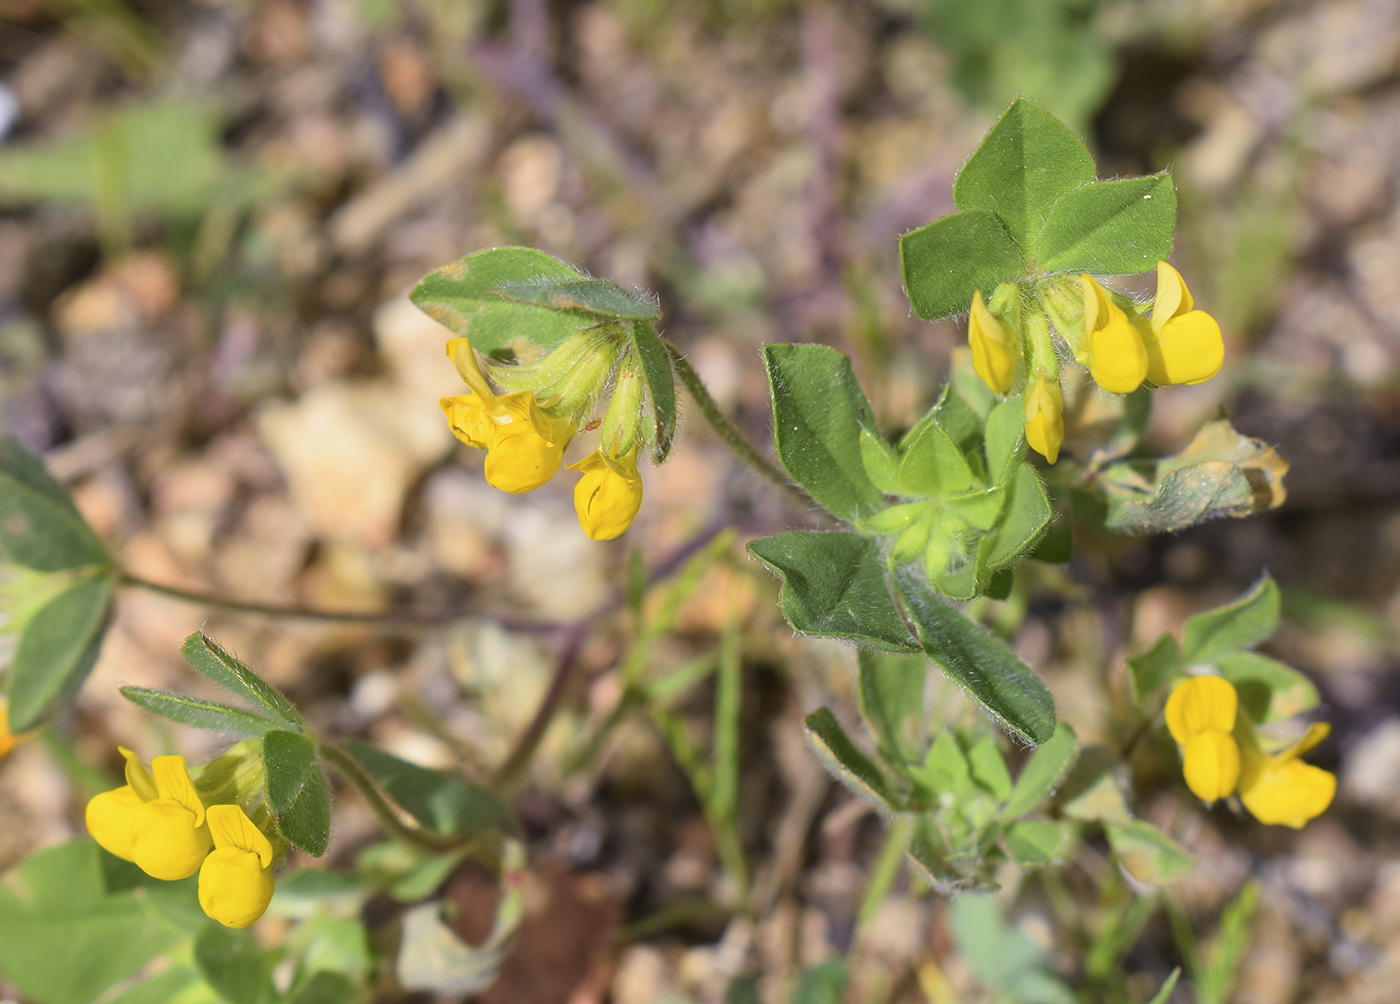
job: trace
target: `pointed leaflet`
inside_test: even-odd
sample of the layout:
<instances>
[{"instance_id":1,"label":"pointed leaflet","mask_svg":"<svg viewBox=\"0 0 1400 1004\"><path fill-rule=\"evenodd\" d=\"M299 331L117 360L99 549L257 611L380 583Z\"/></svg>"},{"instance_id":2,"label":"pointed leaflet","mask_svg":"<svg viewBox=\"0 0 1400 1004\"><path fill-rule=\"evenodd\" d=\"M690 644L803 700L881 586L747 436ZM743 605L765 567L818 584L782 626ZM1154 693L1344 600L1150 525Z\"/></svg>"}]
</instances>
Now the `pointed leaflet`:
<instances>
[{"instance_id":1,"label":"pointed leaflet","mask_svg":"<svg viewBox=\"0 0 1400 1004\"><path fill-rule=\"evenodd\" d=\"M74 506L65 487L50 476L39 459L27 451L13 438L6 436L0 442L0 551L16 563L39 571L48 572L105 563L110 560L106 551Z\"/></svg>"},{"instance_id":2,"label":"pointed leaflet","mask_svg":"<svg viewBox=\"0 0 1400 1004\"><path fill-rule=\"evenodd\" d=\"M180 723L219 732L229 732L246 735L261 735L268 731L284 727L283 723L271 720L245 710L179 693L131 686L119 688L126 699L149 711Z\"/></svg>"},{"instance_id":3,"label":"pointed leaflet","mask_svg":"<svg viewBox=\"0 0 1400 1004\"><path fill-rule=\"evenodd\" d=\"M587 278L571 266L543 252L523 247L504 247L480 251L427 274L410 292L411 301L458 336L468 337L476 350L495 357L534 345L548 351L575 332L598 323L599 315L581 310L563 309L548 302L548 287L559 285L571 287Z\"/></svg>"},{"instance_id":4,"label":"pointed leaflet","mask_svg":"<svg viewBox=\"0 0 1400 1004\"><path fill-rule=\"evenodd\" d=\"M975 290L994 290L999 284L1017 278L1023 270L1021 252L1001 221L994 213L983 210L965 210L941 218L903 235L900 240L901 271L907 297L916 314L929 321L968 312Z\"/></svg>"},{"instance_id":5,"label":"pointed leaflet","mask_svg":"<svg viewBox=\"0 0 1400 1004\"><path fill-rule=\"evenodd\" d=\"M1066 271L1102 274L1135 274L1155 269L1157 261L1168 258L1172 249L1176 214L1176 194L1169 174L1094 183L1068 193L1054 205L1040 237L1039 265L1043 271Z\"/></svg>"},{"instance_id":6,"label":"pointed leaflet","mask_svg":"<svg viewBox=\"0 0 1400 1004\"><path fill-rule=\"evenodd\" d=\"M329 797L314 743L304 734L275 730L263 735L262 752L267 781L268 800L276 819L278 830L290 843L317 857L325 853L329 841L330 819Z\"/></svg>"},{"instance_id":7,"label":"pointed leaflet","mask_svg":"<svg viewBox=\"0 0 1400 1004\"><path fill-rule=\"evenodd\" d=\"M188 664L200 674L272 715L284 726L299 732L305 731L305 722L294 706L278 691L263 680L247 666L209 637L197 632L188 636L181 650Z\"/></svg>"},{"instance_id":8,"label":"pointed leaflet","mask_svg":"<svg viewBox=\"0 0 1400 1004\"><path fill-rule=\"evenodd\" d=\"M898 809L904 802L892 789L883 772L855 746L830 710L823 706L804 719L804 731L808 744L830 772L856 793L879 808Z\"/></svg>"},{"instance_id":9,"label":"pointed leaflet","mask_svg":"<svg viewBox=\"0 0 1400 1004\"><path fill-rule=\"evenodd\" d=\"M97 576L78 583L57 595L35 613L24 628L14 653L10 674L8 715L10 728L17 733L37 725L56 705L79 689L96 661L105 632L115 585L111 576Z\"/></svg>"},{"instance_id":10,"label":"pointed leaflet","mask_svg":"<svg viewBox=\"0 0 1400 1004\"><path fill-rule=\"evenodd\" d=\"M351 741L350 748L352 755L375 779L393 799L424 826L446 834L468 833L479 834L494 829L515 833L517 826L511 812L490 793L462 777L423 767L362 743Z\"/></svg>"},{"instance_id":11,"label":"pointed leaflet","mask_svg":"<svg viewBox=\"0 0 1400 1004\"><path fill-rule=\"evenodd\" d=\"M1163 634L1149 650L1128 661L1129 679L1134 699L1140 704L1158 687L1165 683L1182 665L1180 649L1174 638L1169 634Z\"/></svg>"},{"instance_id":12,"label":"pointed leaflet","mask_svg":"<svg viewBox=\"0 0 1400 1004\"><path fill-rule=\"evenodd\" d=\"M668 350L649 323L635 321L629 327L632 340L638 352L647 388L647 399L652 411L653 425L645 434L654 464L662 463L669 454L673 442L676 420L675 375Z\"/></svg>"},{"instance_id":13,"label":"pointed leaflet","mask_svg":"<svg viewBox=\"0 0 1400 1004\"><path fill-rule=\"evenodd\" d=\"M945 675L966 689L998 722L1024 740L1037 745L1050 739L1055 727L1054 703L1048 690L1038 677L1000 642L941 599L915 570L907 567L896 572L894 585L926 653Z\"/></svg>"},{"instance_id":14,"label":"pointed leaflet","mask_svg":"<svg viewBox=\"0 0 1400 1004\"><path fill-rule=\"evenodd\" d=\"M1052 737L1034 752L1017 778L1003 810L1003 815L1010 820L1032 810L1050 795L1078 752L1077 740L1069 726L1062 723L1055 727Z\"/></svg>"},{"instance_id":15,"label":"pointed leaflet","mask_svg":"<svg viewBox=\"0 0 1400 1004\"><path fill-rule=\"evenodd\" d=\"M1215 664L1220 674L1236 688L1240 703L1257 723L1292 717L1317 706L1319 699L1318 690L1306 676L1284 664L1253 652L1235 652L1216 657Z\"/></svg>"},{"instance_id":16,"label":"pointed leaflet","mask_svg":"<svg viewBox=\"0 0 1400 1004\"><path fill-rule=\"evenodd\" d=\"M778 453L786 472L829 512L848 521L883 508L884 496L867 474L861 452L860 433L867 429L878 435L869 404L852 371L850 360L845 354L825 346L776 344L763 348L773 406L774 436Z\"/></svg>"},{"instance_id":17,"label":"pointed leaflet","mask_svg":"<svg viewBox=\"0 0 1400 1004\"><path fill-rule=\"evenodd\" d=\"M1276 629L1281 611L1281 593L1272 578L1265 574L1242 596L1228 605L1193 615L1185 624L1182 635L1182 659L1184 664L1209 663L1219 655L1248 648L1268 638Z\"/></svg>"},{"instance_id":18,"label":"pointed leaflet","mask_svg":"<svg viewBox=\"0 0 1400 1004\"><path fill-rule=\"evenodd\" d=\"M1058 120L1036 104L1024 98L1015 99L960 170L954 182L953 195L958 209L982 209L996 213L1029 262L1037 257L1037 237L1057 200L1069 191L1094 181L1096 171L1094 160L1085 146Z\"/></svg>"},{"instance_id":19,"label":"pointed leaflet","mask_svg":"<svg viewBox=\"0 0 1400 1004\"><path fill-rule=\"evenodd\" d=\"M791 531L750 542L748 550L784 579L779 598L786 619L798 633L848 638L869 647L889 651L918 651L892 599L884 580L881 560L873 541L848 532Z\"/></svg>"}]
</instances>

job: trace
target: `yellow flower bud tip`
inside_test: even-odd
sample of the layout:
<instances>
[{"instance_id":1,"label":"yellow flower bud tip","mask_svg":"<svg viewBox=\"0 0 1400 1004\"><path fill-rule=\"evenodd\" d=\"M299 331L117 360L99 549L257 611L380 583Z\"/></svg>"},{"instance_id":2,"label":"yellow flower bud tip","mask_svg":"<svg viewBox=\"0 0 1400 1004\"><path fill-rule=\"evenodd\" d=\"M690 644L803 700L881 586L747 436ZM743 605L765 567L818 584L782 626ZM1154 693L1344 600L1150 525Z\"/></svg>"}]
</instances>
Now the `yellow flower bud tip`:
<instances>
[{"instance_id":1,"label":"yellow flower bud tip","mask_svg":"<svg viewBox=\"0 0 1400 1004\"><path fill-rule=\"evenodd\" d=\"M208 854L199 869L198 896L201 907L209 917L230 928L247 928L262 916L270 902L275 890L269 867L264 867L258 854L235 847L221 847Z\"/></svg>"},{"instance_id":2,"label":"yellow flower bud tip","mask_svg":"<svg viewBox=\"0 0 1400 1004\"><path fill-rule=\"evenodd\" d=\"M1179 273L1166 262L1159 262L1157 289L1150 323L1151 333L1146 342L1149 363L1147 379L1156 385L1191 384L1202 382L1214 376L1223 364L1224 354L1223 338L1218 323L1207 313L1193 309L1193 300Z\"/></svg>"},{"instance_id":3,"label":"yellow flower bud tip","mask_svg":"<svg viewBox=\"0 0 1400 1004\"><path fill-rule=\"evenodd\" d=\"M1193 736L1211 730L1216 730L1229 734L1234 728L1238 705L1237 694L1233 685L1222 677L1211 675L1189 677L1176 685L1168 699L1165 710L1166 723L1173 739L1184 747Z\"/></svg>"},{"instance_id":4,"label":"yellow flower bud tip","mask_svg":"<svg viewBox=\"0 0 1400 1004\"><path fill-rule=\"evenodd\" d=\"M615 539L627 530L641 508L643 487L635 462L636 450L635 446L619 459L610 457L598 449L569 468L583 472L583 476L575 487L574 502L581 526L591 539L601 541Z\"/></svg>"},{"instance_id":5,"label":"yellow flower bud tip","mask_svg":"<svg viewBox=\"0 0 1400 1004\"><path fill-rule=\"evenodd\" d=\"M975 371L987 386L998 394L1005 394L1010 388L1016 369L1016 345L1013 337L999 319L988 310L979 291L974 291L969 317L968 332Z\"/></svg>"},{"instance_id":6,"label":"yellow flower bud tip","mask_svg":"<svg viewBox=\"0 0 1400 1004\"><path fill-rule=\"evenodd\" d=\"M1042 455L1051 465L1056 462L1064 438L1063 407L1058 382L1038 376L1028 389L1024 400L1025 432L1028 445Z\"/></svg>"},{"instance_id":7,"label":"yellow flower bud tip","mask_svg":"<svg viewBox=\"0 0 1400 1004\"><path fill-rule=\"evenodd\" d=\"M85 812L85 822L88 830L99 846L123 860L132 861L132 834L137 813L146 803L129 784L98 794L88 801Z\"/></svg>"},{"instance_id":8,"label":"yellow flower bud tip","mask_svg":"<svg viewBox=\"0 0 1400 1004\"><path fill-rule=\"evenodd\" d=\"M160 798L143 804L135 815L131 833L131 859L149 875L158 879L173 881L186 878L196 873L212 848L212 841L208 826L196 824L194 813L174 799Z\"/></svg>"},{"instance_id":9,"label":"yellow flower bud tip","mask_svg":"<svg viewBox=\"0 0 1400 1004\"><path fill-rule=\"evenodd\" d=\"M1101 285L1090 275L1081 275L1081 287L1085 308L1085 328L1089 349L1089 366L1091 374L1101 388L1112 393L1130 393L1139 387L1148 374L1148 354L1143 338L1123 310L1113 303Z\"/></svg>"},{"instance_id":10,"label":"yellow flower bud tip","mask_svg":"<svg viewBox=\"0 0 1400 1004\"><path fill-rule=\"evenodd\" d=\"M1241 758L1239 748L1233 737L1227 732L1212 728L1195 733L1188 738L1183 751L1183 775L1190 790L1203 801L1212 802L1228 796L1234 791L1241 772Z\"/></svg>"}]
</instances>

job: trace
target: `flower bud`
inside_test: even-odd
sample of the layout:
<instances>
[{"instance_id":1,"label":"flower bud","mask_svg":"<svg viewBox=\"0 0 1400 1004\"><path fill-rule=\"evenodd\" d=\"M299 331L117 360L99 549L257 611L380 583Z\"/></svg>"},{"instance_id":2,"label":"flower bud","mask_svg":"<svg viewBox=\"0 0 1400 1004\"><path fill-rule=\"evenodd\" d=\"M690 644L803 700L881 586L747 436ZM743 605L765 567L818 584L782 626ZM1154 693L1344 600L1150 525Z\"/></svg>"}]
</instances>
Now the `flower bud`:
<instances>
[{"instance_id":1,"label":"flower bud","mask_svg":"<svg viewBox=\"0 0 1400 1004\"><path fill-rule=\"evenodd\" d=\"M261 917L271 900L275 884L270 874L274 855L270 841L248 818L241 808L235 805L214 805L208 811L209 826L215 846L199 869L198 893L200 905L208 916L230 928L246 928Z\"/></svg>"},{"instance_id":2,"label":"flower bud","mask_svg":"<svg viewBox=\"0 0 1400 1004\"><path fill-rule=\"evenodd\" d=\"M1239 779L1241 768L1240 750L1234 738L1227 732L1212 728L1192 734L1183 747L1183 774L1189 788L1198 797L1207 802L1212 802L1225 797L1233 792Z\"/></svg>"},{"instance_id":3,"label":"flower bud","mask_svg":"<svg viewBox=\"0 0 1400 1004\"><path fill-rule=\"evenodd\" d=\"M580 523L590 539L601 541L614 539L626 531L640 509L643 493L643 486L636 467L636 447L620 458L611 458L598 449L569 468L584 472L575 489L574 500Z\"/></svg>"},{"instance_id":4,"label":"flower bud","mask_svg":"<svg viewBox=\"0 0 1400 1004\"><path fill-rule=\"evenodd\" d=\"M1044 456L1049 464L1055 464L1064 437L1063 404L1058 380L1038 375L1026 391L1024 406L1026 439L1029 446Z\"/></svg>"},{"instance_id":5,"label":"flower bud","mask_svg":"<svg viewBox=\"0 0 1400 1004\"><path fill-rule=\"evenodd\" d=\"M1010 389L1015 373L1019 351L1014 335L985 305L980 290L976 290L972 300L968 325L969 341L972 353L974 370L987 386L998 394L1005 394Z\"/></svg>"}]
</instances>

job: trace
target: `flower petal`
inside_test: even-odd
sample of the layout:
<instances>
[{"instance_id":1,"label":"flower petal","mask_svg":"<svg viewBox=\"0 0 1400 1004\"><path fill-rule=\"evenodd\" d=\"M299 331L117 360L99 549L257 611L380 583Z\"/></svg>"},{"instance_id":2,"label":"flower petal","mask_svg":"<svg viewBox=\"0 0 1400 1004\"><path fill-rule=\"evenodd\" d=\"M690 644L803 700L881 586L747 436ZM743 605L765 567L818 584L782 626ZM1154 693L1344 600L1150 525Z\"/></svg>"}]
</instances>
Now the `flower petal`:
<instances>
[{"instance_id":1,"label":"flower petal","mask_svg":"<svg viewBox=\"0 0 1400 1004\"><path fill-rule=\"evenodd\" d=\"M159 798L171 800L187 809L193 816L195 827L203 826L205 814L204 806L193 784L185 760L181 755L155 757L152 762L152 772Z\"/></svg>"},{"instance_id":2,"label":"flower petal","mask_svg":"<svg viewBox=\"0 0 1400 1004\"><path fill-rule=\"evenodd\" d=\"M1045 457L1048 463L1055 464L1064 438L1063 406L1058 383L1043 377L1036 377L1035 381L1028 389L1024 400L1025 432L1028 445Z\"/></svg>"},{"instance_id":3,"label":"flower petal","mask_svg":"<svg viewBox=\"0 0 1400 1004\"><path fill-rule=\"evenodd\" d=\"M643 486L635 465L636 447L622 458L612 458L597 450L572 467L585 472L575 488L574 501L580 524L591 539L599 541L615 539L628 529L641 507L643 494Z\"/></svg>"},{"instance_id":4,"label":"flower petal","mask_svg":"<svg viewBox=\"0 0 1400 1004\"><path fill-rule=\"evenodd\" d=\"M112 790L100 793L89 800L85 810L85 821L88 831L100 846L117 857L129 861L133 860L131 848L133 827L137 813L146 802L133 789L130 784Z\"/></svg>"},{"instance_id":5,"label":"flower petal","mask_svg":"<svg viewBox=\"0 0 1400 1004\"><path fill-rule=\"evenodd\" d=\"M1154 317L1153 332L1146 339L1148 362L1147 379L1159 386L1200 383L1216 375L1223 364L1224 346L1220 327L1213 317L1202 311L1191 311L1166 321L1163 327L1158 330Z\"/></svg>"},{"instance_id":6,"label":"flower petal","mask_svg":"<svg viewBox=\"0 0 1400 1004\"><path fill-rule=\"evenodd\" d=\"M274 882L268 869L263 867L257 854L231 847L221 847L208 855L199 870L198 895L201 907L208 916L226 926L234 928L246 928L262 916L271 900L274 890Z\"/></svg>"},{"instance_id":7,"label":"flower petal","mask_svg":"<svg viewBox=\"0 0 1400 1004\"><path fill-rule=\"evenodd\" d=\"M1185 744L1183 754L1183 775L1191 791L1205 802L1213 802L1229 795L1234 791L1240 777L1241 759L1238 745L1229 733L1216 729L1208 729L1191 736Z\"/></svg>"},{"instance_id":8,"label":"flower petal","mask_svg":"<svg viewBox=\"0 0 1400 1004\"><path fill-rule=\"evenodd\" d=\"M1185 746L1193 735L1210 730L1217 730L1227 733L1233 731L1238 705L1238 698L1234 686L1221 677L1212 675L1188 677L1176 685L1166 704L1165 717L1169 731L1178 744Z\"/></svg>"},{"instance_id":9,"label":"flower petal","mask_svg":"<svg viewBox=\"0 0 1400 1004\"><path fill-rule=\"evenodd\" d=\"M1295 759L1280 760L1272 758L1258 771L1246 779L1248 787L1242 784L1240 794L1244 805L1261 823L1299 828L1326 810L1335 795L1337 778L1329 772Z\"/></svg>"},{"instance_id":10,"label":"flower petal","mask_svg":"<svg viewBox=\"0 0 1400 1004\"><path fill-rule=\"evenodd\" d=\"M1168 322L1174 318L1189 312L1193 309L1193 299L1178 271L1166 261L1158 261L1157 283L1151 318L1151 327L1155 333L1159 333Z\"/></svg>"},{"instance_id":11,"label":"flower petal","mask_svg":"<svg viewBox=\"0 0 1400 1004\"><path fill-rule=\"evenodd\" d=\"M274 859L273 849L269 840L248 817L240 806L219 804L209 807L207 815L210 833L216 849L231 848L256 854L264 868L271 866Z\"/></svg>"},{"instance_id":12,"label":"flower petal","mask_svg":"<svg viewBox=\"0 0 1400 1004\"><path fill-rule=\"evenodd\" d=\"M999 319L988 310L979 291L975 291L969 315L968 333L975 371L987 386L998 394L1005 394L1010 388L1015 374L1017 358L1014 339Z\"/></svg>"}]
</instances>

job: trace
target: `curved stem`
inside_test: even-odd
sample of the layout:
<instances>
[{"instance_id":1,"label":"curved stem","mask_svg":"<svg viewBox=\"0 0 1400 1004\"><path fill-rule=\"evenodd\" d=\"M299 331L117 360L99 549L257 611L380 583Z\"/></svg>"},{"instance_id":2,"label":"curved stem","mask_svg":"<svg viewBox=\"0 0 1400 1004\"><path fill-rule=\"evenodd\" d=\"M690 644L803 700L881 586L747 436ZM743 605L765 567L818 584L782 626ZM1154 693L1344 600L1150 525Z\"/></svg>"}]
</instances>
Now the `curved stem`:
<instances>
[{"instance_id":1,"label":"curved stem","mask_svg":"<svg viewBox=\"0 0 1400 1004\"><path fill-rule=\"evenodd\" d=\"M817 503L804 490L792 483L784 472L761 454L752 444L728 419L703 383L698 373L676 346L667 340L665 343L677 373L701 411L707 422L724 443L732 449L745 463L803 507L816 507Z\"/></svg>"},{"instance_id":2,"label":"curved stem","mask_svg":"<svg viewBox=\"0 0 1400 1004\"><path fill-rule=\"evenodd\" d=\"M443 834L418 826L408 826L399 817L397 812L380 791L375 781L352 756L336 746L323 742L318 744L318 750L323 759L345 777L364 799L386 832L392 837L428 853L437 854L462 848L474 842L475 838Z\"/></svg>"}]
</instances>

